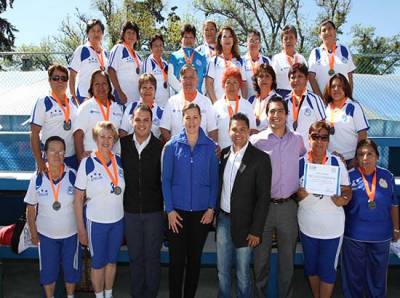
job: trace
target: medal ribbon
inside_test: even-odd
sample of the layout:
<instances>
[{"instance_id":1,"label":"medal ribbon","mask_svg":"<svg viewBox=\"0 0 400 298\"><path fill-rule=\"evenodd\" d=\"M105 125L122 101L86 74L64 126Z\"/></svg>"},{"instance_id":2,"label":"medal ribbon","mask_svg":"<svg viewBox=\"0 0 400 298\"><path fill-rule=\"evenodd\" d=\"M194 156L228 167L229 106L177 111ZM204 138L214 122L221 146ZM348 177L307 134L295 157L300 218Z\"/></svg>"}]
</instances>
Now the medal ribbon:
<instances>
[{"instance_id":1,"label":"medal ribbon","mask_svg":"<svg viewBox=\"0 0 400 298\"><path fill-rule=\"evenodd\" d=\"M329 104L331 112L330 117L330 126L333 127L334 127L335 117L335 112L337 109L342 110L343 107L346 103L347 98L345 97L338 106L334 106L334 104L332 103Z\"/></svg>"},{"instance_id":2,"label":"medal ribbon","mask_svg":"<svg viewBox=\"0 0 400 298\"><path fill-rule=\"evenodd\" d=\"M372 202L375 200L376 186L376 182L377 176L376 171L375 169L374 175L372 179L371 187L370 189L369 184L364 174L364 171L361 169L363 168L358 168L358 169L361 174L365 188L366 192L368 196L368 202Z\"/></svg>"},{"instance_id":3,"label":"medal ribbon","mask_svg":"<svg viewBox=\"0 0 400 298\"><path fill-rule=\"evenodd\" d=\"M62 183L61 182L62 175L64 171L64 166L63 164L60 170L60 180L57 185L57 188L55 188L52 176L51 175L51 171L49 168L48 171L47 171L50 183L54 198L54 202L56 202L58 201L59 193L61 186Z\"/></svg>"},{"instance_id":4,"label":"medal ribbon","mask_svg":"<svg viewBox=\"0 0 400 298\"><path fill-rule=\"evenodd\" d=\"M256 62L253 62L252 58L251 58L250 54L247 54L248 60L250 61L253 74L254 75L255 75L257 66L259 65L259 56L257 56Z\"/></svg>"},{"instance_id":5,"label":"medal ribbon","mask_svg":"<svg viewBox=\"0 0 400 298\"><path fill-rule=\"evenodd\" d=\"M197 97L197 90L194 90L196 91L188 92L183 91L183 93L185 101L192 102L193 102L196 97Z\"/></svg>"},{"instance_id":6,"label":"medal ribbon","mask_svg":"<svg viewBox=\"0 0 400 298\"><path fill-rule=\"evenodd\" d=\"M103 105L96 97L95 99L98 105L100 110L103 117L103 120L108 121L109 121L110 111L110 102L108 99L106 105L106 109L105 111Z\"/></svg>"},{"instance_id":7,"label":"medal ribbon","mask_svg":"<svg viewBox=\"0 0 400 298\"><path fill-rule=\"evenodd\" d=\"M60 108L63 112L64 116L64 120L66 124L67 123L70 121L70 110L69 101L66 95L64 93L64 98L65 108L64 106L61 102L61 101L55 93L56 92L52 92L51 95L55 100Z\"/></svg>"},{"instance_id":8,"label":"medal ribbon","mask_svg":"<svg viewBox=\"0 0 400 298\"><path fill-rule=\"evenodd\" d=\"M135 51L128 43L124 42L124 45L127 49L130 55L134 60L136 65L136 69L140 68L140 63L138 58L135 52Z\"/></svg>"},{"instance_id":9,"label":"medal ribbon","mask_svg":"<svg viewBox=\"0 0 400 298\"><path fill-rule=\"evenodd\" d=\"M329 67L329 71L334 70L334 65L336 48L336 44L335 44L332 49L332 53L329 53L328 49L324 46L325 50L326 50L328 59Z\"/></svg>"},{"instance_id":10,"label":"medal ribbon","mask_svg":"<svg viewBox=\"0 0 400 298\"><path fill-rule=\"evenodd\" d=\"M211 57L215 55L215 48L212 46L206 43L205 42L206 48L207 46L209 56Z\"/></svg>"},{"instance_id":11,"label":"medal ribbon","mask_svg":"<svg viewBox=\"0 0 400 298\"><path fill-rule=\"evenodd\" d=\"M186 64L190 64L191 66L194 56L195 52L196 51L192 50L192 53L189 59L186 54L184 49L182 48L183 53Z\"/></svg>"},{"instance_id":12,"label":"medal ribbon","mask_svg":"<svg viewBox=\"0 0 400 298\"><path fill-rule=\"evenodd\" d=\"M233 114L234 116L233 110L230 103L230 99L229 101L228 98L225 97L227 105L228 113L229 113L229 117L232 118ZM239 105L239 96L236 96L235 99L235 114L238 113Z\"/></svg>"},{"instance_id":13,"label":"medal ribbon","mask_svg":"<svg viewBox=\"0 0 400 298\"><path fill-rule=\"evenodd\" d=\"M294 64L298 63L298 59L296 58L298 58L296 54L293 55L293 59L292 57L285 53L287 61L287 62L290 68L293 64ZM293 61L294 59L294 63Z\"/></svg>"},{"instance_id":14,"label":"medal ribbon","mask_svg":"<svg viewBox=\"0 0 400 298\"><path fill-rule=\"evenodd\" d=\"M108 154L112 164L113 174L111 172L108 167L104 158L100 153L98 150L95 153L96 156L99 160L104 168L114 187L118 186L118 177L116 161L115 156L109 151L108 150Z\"/></svg>"},{"instance_id":15,"label":"medal ribbon","mask_svg":"<svg viewBox=\"0 0 400 298\"><path fill-rule=\"evenodd\" d=\"M153 55L153 59L160 69L162 74L164 83L166 83L168 79L166 70L161 58L160 57L159 62Z\"/></svg>"},{"instance_id":16,"label":"medal ribbon","mask_svg":"<svg viewBox=\"0 0 400 298\"><path fill-rule=\"evenodd\" d=\"M307 154L307 160L312 163L315 163L312 158L312 150L310 150ZM325 165L327 163L328 157L326 156L326 152L322 160L322 163L320 164Z\"/></svg>"},{"instance_id":17,"label":"medal ribbon","mask_svg":"<svg viewBox=\"0 0 400 298\"><path fill-rule=\"evenodd\" d=\"M304 99L305 94L303 92L303 95L301 96L298 104L296 104L296 98L298 98L292 91L292 103L293 117L293 121L295 122L298 120L298 116L299 110L301 106Z\"/></svg>"},{"instance_id":18,"label":"medal ribbon","mask_svg":"<svg viewBox=\"0 0 400 298\"><path fill-rule=\"evenodd\" d=\"M101 49L99 54L96 50L95 50L93 46L90 46L95 53L99 64L100 64L100 68L101 70L105 70L104 56L104 52L102 48Z\"/></svg>"},{"instance_id":19,"label":"medal ribbon","mask_svg":"<svg viewBox=\"0 0 400 298\"><path fill-rule=\"evenodd\" d=\"M224 62L225 68L231 67L229 66L233 63L231 61L233 57L232 52L231 54L230 52L229 57L227 60L223 54L222 55L223 60L224 58Z\"/></svg>"}]
</instances>

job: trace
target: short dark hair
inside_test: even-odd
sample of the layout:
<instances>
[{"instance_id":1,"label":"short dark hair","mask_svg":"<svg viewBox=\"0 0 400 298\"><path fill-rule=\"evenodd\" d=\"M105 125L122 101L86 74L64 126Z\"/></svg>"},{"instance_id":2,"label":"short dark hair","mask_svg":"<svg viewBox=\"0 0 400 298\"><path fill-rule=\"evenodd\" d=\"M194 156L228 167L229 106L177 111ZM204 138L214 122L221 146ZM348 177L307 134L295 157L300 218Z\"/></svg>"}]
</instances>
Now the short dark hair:
<instances>
[{"instance_id":1,"label":"short dark hair","mask_svg":"<svg viewBox=\"0 0 400 298\"><path fill-rule=\"evenodd\" d=\"M364 147L370 146L374 150L377 157L379 157L379 153L377 145L373 140L367 138L367 139L360 140L357 145L356 150L356 157L357 155L358 150Z\"/></svg>"},{"instance_id":2,"label":"short dark hair","mask_svg":"<svg viewBox=\"0 0 400 298\"><path fill-rule=\"evenodd\" d=\"M104 24L98 19L91 19L87 21L86 28L86 34L88 34L91 29L97 25L99 25L103 34L104 34L105 28Z\"/></svg>"},{"instance_id":3,"label":"short dark hair","mask_svg":"<svg viewBox=\"0 0 400 298\"><path fill-rule=\"evenodd\" d=\"M179 75L180 73L180 79L184 74L188 69L189 69L193 70L196 74L196 76L198 76L197 69L193 66L195 65L189 64L185 64L185 66L184 64L180 70Z\"/></svg>"},{"instance_id":4,"label":"short dark hair","mask_svg":"<svg viewBox=\"0 0 400 298\"><path fill-rule=\"evenodd\" d=\"M164 45L164 40L162 35L161 34L157 34L153 36L150 41L149 44L150 50L152 47L153 43L157 40L161 40Z\"/></svg>"},{"instance_id":5,"label":"short dark hair","mask_svg":"<svg viewBox=\"0 0 400 298\"><path fill-rule=\"evenodd\" d=\"M44 150L46 153L51 142L59 142L63 144L63 148L64 150L66 149L66 145L64 139L58 136L51 136L45 141Z\"/></svg>"},{"instance_id":6,"label":"short dark hair","mask_svg":"<svg viewBox=\"0 0 400 298\"><path fill-rule=\"evenodd\" d=\"M250 37L250 35L255 35L260 39L261 39L261 35L259 31L255 29L252 29L248 31L247 36L248 37Z\"/></svg>"},{"instance_id":7,"label":"short dark hair","mask_svg":"<svg viewBox=\"0 0 400 298\"><path fill-rule=\"evenodd\" d=\"M217 32L217 26L216 22L215 22L211 20L206 20L205 22L204 20L203 27L202 27L204 31L204 29L208 24L212 24Z\"/></svg>"},{"instance_id":8,"label":"short dark hair","mask_svg":"<svg viewBox=\"0 0 400 298\"><path fill-rule=\"evenodd\" d=\"M65 73L66 77L68 78L69 76L68 69L62 65L60 64L52 64L48 69L48 77L50 78L53 74L55 70L61 71L61 72Z\"/></svg>"},{"instance_id":9,"label":"short dark hair","mask_svg":"<svg viewBox=\"0 0 400 298\"><path fill-rule=\"evenodd\" d=\"M108 99L114 101L114 97L112 94L112 86L110 78L106 71L104 71L100 69L97 70L96 70L92 73L90 81L90 86L88 92L91 97L95 96L94 95L93 92L93 88L94 80L95 76L99 74L105 77L107 81L109 89L108 95Z\"/></svg>"},{"instance_id":10,"label":"short dark hair","mask_svg":"<svg viewBox=\"0 0 400 298\"><path fill-rule=\"evenodd\" d=\"M352 99L352 90L350 85L347 79L344 75L340 73L337 73L331 77L328 83L325 87L323 95L323 98L327 104L333 101L333 99L331 95L331 89L333 81L333 80L337 79L341 81L343 89L345 96L351 99Z\"/></svg>"},{"instance_id":11,"label":"short dark hair","mask_svg":"<svg viewBox=\"0 0 400 298\"><path fill-rule=\"evenodd\" d=\"M286 24L288 25L286 25L282 28L281 35L281 40L283 40L284 35L291 33L293 33L296 39L297 39L297 32L296 28L292 25Z\"/></svg>"},{"instance_id":12,"label":"short dark hair","mask_svg":"<svg viewBox=\"0 0 400 298\"><path fill-rule=\"evenodd\" d=\"M140 90L142 86L145 82L150 82L154 87L156 91L157 87L157 81L154 75L149 73L145 73L141 75L139 79L138 86L139 90Z\"/></svg>"},{"instance_id":13,"label":"short dark hair","mask_svg":"<svg viewBox=\"0 0 400 298\"><path fill-rule=\"evenodd\" d=\"M280 102L283 106L285 111L285 114L288 115L288 107L287 103L281 96L277 95L273 95L268 101L266 107L266 113L267 115L269 111L269 107L271 103L276 103Z\"/></svg>"},{"instance_id":14,"label":"short dark hair","mask_svg":"<svg viewBox=\"0 0 400 298\"><path fill-rule=\"evenodd\" d=\"M323 129L327 131L328 135L330 134L330 126L326 121L322 120L321 120L313 123L309 128L309 135L310 135L314 132L318 132Z\"/></svg>"},{"instance_id":15,"label":"short dark hair","mask_svg":"<svg viewBox=\"0 0 400 298\"><path fill-rule=\"evenodd\" d=\"M271 89L274 90L278 87L277 86L276 74L274 70L271 65L264 63L259 65L258 65L254 74L252 77L252 81L254 90L255 90L257 96L259 96L261 92L261 89L259 85L258 84L257 79L260 75L262 73L268 73L272 78L272 82Z\"/></svg>"},{"instance_id":16,"label":"short dark hair","mask_svg":"<svg viewBox=\"0 0 400 298\"><path fill-rule=\"evenodd\" d=\"M336 26L332 20L328 19L324 19L320 22L319 29L320 33L321 31L321 27L324 26L329 23L329 25L330 23L335 30L336 30Z\"/></svg>"},{"instance_id":17,"label":"short dark hair","mask_svg":"<svg viewBox=\"0 0 400 298\"><path fill-rule=\"evenodd\" d=\"M120 40L121 42L125 42L124 38L124 34L125 34L127 30L131 30L135 31L137 38L138 41L140 38L139 28L137 24L131 21L127 21L122 25L120 35ZM136 42L134 46L135 46L137 42Z\"/></svg>"},{"instance_id":18,"label":"short dark hair","mask_svg":"<svg viewBox=\"0 0 400 298\"><path fill-rule=\"evenodd\" d=\"M186 112L190 109L196 109L198 112L201 118L201 110L199 105L195 103L192 102L187 104L183 107L182 111L182 115L184 116Z\"/></svg>"},{"instance_id":19,"label":"short dark hair","mask_svg":"<svg viewBox=\"0 0 400 298\"><path fill-rule=\"evenodd\" d=\"M190 24L184 24L181 29L180 35L181 33L181 38L183 38L185 33L192 33L195 39L196 37L196 29L194 25Z\"/></svg>"},{"instance_id":20,"label":"short dark hair","mask_svg":"<svg viewBox=\"0 0 400 298\"><path fill-rule=\"evenodd\" d=\"M249 121L248 117L244 114L240 112L235 114L234 114L230 120L229 125L229 127L231 127L232 121L236 120L237 121L241 121L245 122L245 123L248 129L250 127L249 125Z\"/></svg>"},{"instance_id":21,"label":"short dark hair","mask_svg":"<svg viewBox=\"0 0 400 298\"><path fill-rule=\"evenodd\" d=\"M132 116L130 117L133 119L136 112L138 111L142 111L150 113L151 122L153 118L153 114L151 108L147 105L141 102L140 102L136 108L133 112Z\"/></svg>"},{"instance_id":22,"label":"short dark hair","mask_svg":"<svg viewBox=\"0 0 400 298\"><path fill-rule=\"evenodd\" d=\"M304 63L294 63L290 68L288 72L288 77L290 80L290 76L297 72L304 74L307 78L309 73L308 68Z\"/></svg>"}]
</instances>

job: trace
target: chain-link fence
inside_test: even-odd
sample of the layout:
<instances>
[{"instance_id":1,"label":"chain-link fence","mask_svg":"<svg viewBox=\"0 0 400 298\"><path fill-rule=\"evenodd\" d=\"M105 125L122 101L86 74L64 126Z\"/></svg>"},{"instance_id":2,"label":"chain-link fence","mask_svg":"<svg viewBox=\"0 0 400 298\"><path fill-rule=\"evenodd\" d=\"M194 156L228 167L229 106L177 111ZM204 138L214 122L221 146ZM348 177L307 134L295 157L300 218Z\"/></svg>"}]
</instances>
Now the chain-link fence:
<instances>
[{"instance_id":1,"label":"chain-link fence","mask_svg":"<svg viewBox=\"0 0 400 298\"><path fill-rule=\"evenodd\" d=\"M49 89L46 70L53 63L68 65L73 53L47 53L29 52L21 53L9 52L0 54L0 170L34 170L34 165L29 146L29 116L36 99L48 93ZM381 136L400 137L400 55L388 55L365 54L352 56L357 66L354 77L354 98L361 102L371 126L369 136ZM387 149L382 148L383 161L387 160ZM141 53L144 58L149 53ZM168 52L165 58L169 58Z\"/></svg>"}]
</instances>

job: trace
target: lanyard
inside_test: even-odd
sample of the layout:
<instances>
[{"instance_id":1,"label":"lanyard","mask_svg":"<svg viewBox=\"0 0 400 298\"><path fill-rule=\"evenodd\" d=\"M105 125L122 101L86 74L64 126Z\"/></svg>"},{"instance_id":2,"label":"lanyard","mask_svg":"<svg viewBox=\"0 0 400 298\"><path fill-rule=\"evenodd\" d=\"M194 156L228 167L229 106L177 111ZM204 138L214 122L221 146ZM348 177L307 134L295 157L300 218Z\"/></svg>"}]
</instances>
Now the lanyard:
<instances>
[{"instance_id":1,"label":"lanyard","mask_svg":"<svg viewBox=\"0 0 400 298\"><path fill-rule=\"evenodd\" d=\"M304 100L305 93L301 96L298 104L296 104L296 98L298 98L292 91L292 103L293 117L293 121L297 123L299 111Z\"/></svg>"},{"instance_id":2,"label":"lanyard","mask_svg":"<svg viewBox=\"0 0 400 298\"><path fill-rule=\"evenodd\" d=\"M164 84L167 83L168 77L167 78L167 73L165 69L165 67L163 63L161 58L160 57L159 62L153 55L153 59L160 69L163 77Z\"/></svg>"},{"instance_id":3,"label":"lanyard","mask_svg":"<svg viewBox=\"0 0 400 298\"><path fill-rule=\"evenodd\" d=\"M53 91L51 94L51 95L55 100L60 108L63 112L64 116L64 121L65 123L69 123L70 119L70 110L69 101L66 95L64 93L64 98L65 108L64 106L61 102L61 101Z\"/></svg>"},{"instance_id":4,"label":"lanyard","mask_svg":"<svg viewBox=\"0 0 400 298\"><path fill-rule=\"evenodd\" d=\"M232 118L233 114L234 116L233 110L231 106L230 101L225 97L227 105L228 113L229 113L229 117ZM239 96L236 96L235 99L235 114L238 113L239 107Z\"/></svg>"},{"instance_id":5,"label":"lanyard","mask_svg":"<svg viewBox=\"0 0 400 298\"><path fill-rule=\"evenodd\" d=\"M330 106L331 113L330 114L330 126L333 127L334 127L335 117L335 112L338 108L338 110L342 110L343 107L346 103L347 98L345 97L341 102L338 107L335 107L332 102L329 106Z\"/></svg>"},{"instance_id":6,"label":"lanyard","mask_svg":"<svg viewBox=\"0 0 400 298\"><path fill-rule=\"evenodd\" d=\"M140 70L140 63L138 58L133 47L131 47L128 43L124 42L124 45L127 49L130 55L134 60L136 65L136 73L139 74Z\"/></svg>"},{"instance_id":7,"label":"lanyard","mask_svg":"<svg viewBox=\"0 0 400 298\"><path fill-rule=\"evenodd\" d=\"M96 50L95 50L93 46L90 46L95 53L99 64L100 64L100 68L101 70L105 70L104 55L102 47L99 54Z\"/></svg>"},{"instance_id":8,"label":"lanyard","mask_svg":"<svg viewBox=\"0 0 400 298\"><path fill-rule=\"evenodd\" d=\"M362 168L358 168L358 169L361 174L362 178L365 188L366 192L368 196L368 200L369 202L373 202L375 200L376 186L376 181L377 177L376 170L375 171L372 180L371 187L370 189L369 184L364 174L364 170L363 172Z\"/></svg>"},{"instance_id":9,"label":"lanyard","mask_svg":"<svg viewBox=\"0 0 400 298\"><path fill-rule=\"evenodd\" d=\"M109 121L110 111L110 102L108 99L106 105L106 109L105 111L103 105L96 97L95 99L98 105L102 115L103 116L103 120L108 121Z\"/></svg>"},{"instance_id":10,"label":"lanyard","mask_svg":"<svg viewBox=\"0 0 400 298\"><path fill-rule=\"evenodd\" d=\"M268 101L271 96L272 92L270 91L266 97L262 99L259 97L256 98L255 109L256 120L260 120L260 117L262 113L262 111L265 111L266 105Z\"/></svg>"},{"instance_id":11,"label":"lanyard","mask_svg":"<svg viewBox=\"0 0 400 298\"><path fill-rule=\"evenodd\" d=\"M212 46L206 43L204 44L206 48L206 52L208 52L208 54L210 57L214 56L215 52L215 48Z\"/></svg>"},{"instance_id":12,"label":"lanyard","mask_svg":"<svg viewBox=\"0 0 400 298\"><path fill-rule=\"evenodd\" d=\"M251 54L247 54L247 57L250 62L252 71L253 73L253 75L255 75L257 66L259 65L259 55L258 55L256 60L254 63L253 61L250 55Z\"/></svg>"},{"instance_id":13,"label":"lanyard","mask_svg":"<svg viewBox=\"0 0 400 298\"><path fill-rule=\"evenodd\" d=\"M108 154L112 164L113 174L111 172L108 167L104 158L99 152L98 149L95 153L96 157L98 158L105 170L112 183L114 186L118 186L118 177L116 161L115 157L109 150Z\"/></svg>"},{"instance_id":14,"label":"lanyard","mask_svg":"<svg viewBox=\"0 0 400 298\"><path fill-rule=\"evenodd\" d=\"M183 53L186 64L187 64L191 65L194 57L195 52L196 51L192 50L192 53L189 59L186 54L184 49L182 48Z\"/></svg>"},{"instance_id":15,"label":"lanyard","mask_svg":"<svg viewBox=\"0 0 400 298\"><path fill-rule=\"evenodd\" d=\"M58 202L59 193L61 186L62 183L61 182L62 175L64 171L64 166L63 164L60 170L60 180L57 185L57 188L55 188L53 180L50 169L48 171L48 175L50 183L54 198L54 202Z\"/></svg>"},{"instance_id":16,"label":"lanyard","mask_svg":"<svg viewBox=\"0 0 400 298\"><path fill-rule=\"evenodd\" d=\"M298 61L296 53L293 56L293 58L287 54L285 52L287 62L290 68L293 64L299 63L298 62ZM294 59L294 63L293 61Z\"/></svg>"},{"instance_id":17,"label":"lanyard","mask_svg":"<svg viewBox=\"0 0 400 298\"><path fill-rule=\"evenodd\" d=\"M328 49L324 46L325 49L327 53L328 62L329 66L329 73L330 75L334 74L334 70L335 56L336 48L336 44L335 44L332 49L332 53L329 53Z\"/></svg>"},{"instance_id":18,"label":"lanyard","mask_svg":"<svg viewBox=\"0 0 400 298\"><path fill-rule=\"evenodd\" d=\"M197 96L197 90L189 92L187 92L183 91L183 93L185 101L191 102L195 101L194 100Z\"/></svg>"},{"instance_id":19,"label":"lanyard","mask_svg":"<svg viewBox=\"0 0 400 298\"><path fill-rule=\"evenodd\" d=\"M315 163L312 158L312 150L310 150L307 155L307 160L312 163ZM322 160L322 163L320 164L325 165L327 163L328 157L326 156L326 152Z\"/></svg>"}]
</instances>

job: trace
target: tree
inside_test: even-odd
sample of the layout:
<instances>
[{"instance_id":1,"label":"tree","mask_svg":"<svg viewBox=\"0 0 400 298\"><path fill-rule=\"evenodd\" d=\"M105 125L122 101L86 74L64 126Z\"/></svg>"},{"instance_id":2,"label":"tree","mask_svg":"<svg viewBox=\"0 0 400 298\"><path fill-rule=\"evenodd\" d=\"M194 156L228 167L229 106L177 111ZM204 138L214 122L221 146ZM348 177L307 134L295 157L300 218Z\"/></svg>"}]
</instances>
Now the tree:
<instances>
[{"instance_id":1,"label":"tree","mask_svg":"<svg viewBox=\"0 0 400 298\"><path fill-rule=\"evenodd\" d=\"M42 40L39 45L28 45L24 44L17 48L17 52L28 53L25 55L18 56L14 63L18 68L22 68L24 70L47 70L51 65L55 63L66 64L66 60L64 56L56 55L56 46L54 42L51 38L47 38ZM21 65L21 67L17 66Z\"/></svg>"},{"instance_id":2,"label":"tree","mask_svg":"<svg viewBox=\"0 0 400 298\"><path fill-rule=\"evenodd\" d=\"M355 72L358 73L381 74L389 74L394 72L399 65L400 57L399 55L400 51L400 34L397 34L389 38L385 37L375 36L375 27L363 27L360 25L356 25L352 27L351 32L353 37L350 45L355 52L363 55L354 55L355 63L357 67Z\"/></svg>"},{"instance_id":3,"label":"tree","mask_svg":"<svg viewBox=\"0 0 400 298\"><path fill-rule=\"evenodd\" d=\"M11 24L8 20L4 18L0 18L0 51L11 51L14 47L15 37L14 33L18 32L18 31L15 26ZM0 0L0 14L7 10L7 7L14 8L12 7L14 0Z\"/></svg>"}]
</instances>

